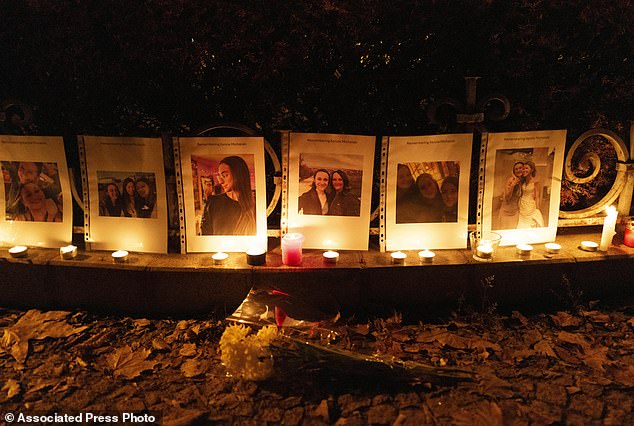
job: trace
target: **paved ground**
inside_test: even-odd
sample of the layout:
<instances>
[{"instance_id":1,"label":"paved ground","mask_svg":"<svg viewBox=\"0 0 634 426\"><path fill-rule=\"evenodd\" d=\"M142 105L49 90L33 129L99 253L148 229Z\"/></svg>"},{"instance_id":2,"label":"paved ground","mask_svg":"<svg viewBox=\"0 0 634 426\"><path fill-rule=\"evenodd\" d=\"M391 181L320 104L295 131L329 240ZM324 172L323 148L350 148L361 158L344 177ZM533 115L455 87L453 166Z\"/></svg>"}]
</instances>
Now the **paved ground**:
<instances>
[{"instance_id":1,"label":"paved ground","mask_svg":"<svg viewBox=\"0 0 634 426\"><path fill-rule=\"evenodd\" d=\"M406 324L398 315L361 323L338 321L333 347L357 353L375 354L392 361L415 361L434 366L456 367L477 373L474 381L451 382L430 376L416 384L398 383L383 372L348 375L353 369L333 361L317 370L306 371L296 353L290 355L278 347L273 377L261 383L229 377L220 360L219 341L227 323L213 319L177 320L98 316L83 312L0 311L0 387L0 417L7 415L95 414L116 416L122 421L123 412L152 413L164 424L471 424L631 424L634 411L634 307L606 308L585 306L571 311L525 316L518 312L498 316L493 306L483 313L456 316L432 322Z\"/></svg>"}]
</instances>

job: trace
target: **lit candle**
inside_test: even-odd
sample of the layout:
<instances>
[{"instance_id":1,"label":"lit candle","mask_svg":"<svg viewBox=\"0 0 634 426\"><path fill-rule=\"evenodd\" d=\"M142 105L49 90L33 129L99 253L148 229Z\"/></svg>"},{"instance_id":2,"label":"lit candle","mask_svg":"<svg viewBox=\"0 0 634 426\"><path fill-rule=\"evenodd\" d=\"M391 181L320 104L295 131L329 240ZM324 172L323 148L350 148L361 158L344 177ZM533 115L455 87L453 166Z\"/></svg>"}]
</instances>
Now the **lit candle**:
<instances>
[{"instance_id":1,"label":"lit candle","mask_svg":"<svg viewBox=\"0 0 634 426\"><path fill-rule=\"evenodd\" d=\"M427 249L423 250L418 253L419 259L422 263L432 263L434 259L435 255L435 253Z\"/></svg>"},{"instance_id":2,"label":"lit candle","mask_svg":"<svg viewBox=\"0 0 634 426\"><path fill-rule=\"evenodd\" d=\"M222 252L218 252L213 255L212 254L213 263L216 265L220 265L225 263L229 256L227 253Z\"/></svg>"},{"instance_id":3,"label":"lit candle","mask_svg":"<svg viewBox=\"0 0 634 426\"><path fill-rule=\"evenodd\" d=\"M521 244L516 245L516 251L518 255L525 256L530 255L534 247L528 244L521 243Z\"/></svg>"},{"instance_id":4,"label":"lit candle","mask_svg":"<svg viewBox=\"0 0 634 426\"><path fill-rule=\"evenodd\" d=\"M331 264L336 264L338 261L339 257L339 253L335 251L327 251L323 253L323 259L324 263Z\"/></svg>"},{"instance_id":5,"label":"lit candle","mask_svg":"<svg viewBox=\"0 0 634 426\"><path fill-rule=\"evenodd\" d=\"M300 266L302 262L302 245L304 240L304 236L299 233L287 233L282 239L281 243L282 253L282 261L284 265L295 266Z\"/></svg>"},{"instance_id":6,"label":"lit candle","mask_svg":"<svg viewBox=\"0 0 634 426\"><path fill-rule=\"evenodd\" d=\"M491 259L493 254L493 247L490 243L482 242L481 244L477 246L476 251L476 256L482 259Z\"/></svg>"},{"instance_id":7,"label":"lit candle","mask_svg":"<svg viewBox=\"0 0 634 426\"><path fill-rule=\"evenodd\" d=\"M556 243L546 243L545 246L546 252L550 254L557 254L559 253L561 249L561 245Z\"/></svg>"},{"instance_id":8,"label":"lit candle","mask_svg":"<svg viewBox=\"0 0 634 426\"><path fill-rule=\"evenodd\" d=\"M624 230L624 244L629 247L634 247L634 222L630 221L626 226Z\"/></svg>"},{"instance_id":9,"label":"lit candle","mask_svg":"<svg viewBox=\"0 0 634 426\"><path fill-rule=\"evenodd\" d=\"M28 247L24 246L13 246L15 247L11 247L8 251L11 257L18 258L26 257L28 253Z\"/></svg>"},{"instance_id":10,"label":"lit candle","mask_svg":"<svg viewBox=\"0 0 634 426\"><path fill-rule=\"evenodd\" d=\"M73 245L70 245L66 246L60 247L60 256L64 259L72 259L76 257L77 255L77 247Z\"/></svg>"},{"instance_id":11,"label":"lit candle","mask_svg":"<svg viewBox=\"0 0 634 426\"><path fill-rule=\"evenodd\" d=\"M610 245L615 234L615 229L618 213L615 206L610 206L606 208L607 217L605 217L604 222L599 250L602 251L607 251Z\"/></svg>"},{"instance_id":12,"label":"lit candle","mask_svg":"<svg viewBox=\"0 0 634 426\"><path fill-rule=\"evenodd\" d=\"M400 251L395 252L391 253L392 263L395 264L403 264L407 256L406 254Z\"/></svg>"},{"instance_id":13,"label":"lit candle","mask_svg":"<svg viewBox=\"0 0 634 426\"><path fill-rule=\"evenodd\" d=\"M121 263L126 262L129 254L128 251L122 250L118 250L114 252L111 255L114 262Z\"/></svg>"},{"instance_id":14,"label":"lit candle","mask_svg":"<svg viewBox=\"0 0 634 426\"><path fill-rule=\"evenodd\" d=\"M599 246L596 242L590 241L582 241L580 244L579 248L582 250L592 252L598 251L597 250Z\"/></svg>"},{"instance_id":15,"label":"lit candle","mask_svg":"<svg viewBox=\"0 0 634 426\"><path fill-rule=\"evenodd\" d=\"M264 265L266 262L266 250L258 248L253 248L246 251L247 263L250 265L255 266Z\"/></svg>"}]
</instances>

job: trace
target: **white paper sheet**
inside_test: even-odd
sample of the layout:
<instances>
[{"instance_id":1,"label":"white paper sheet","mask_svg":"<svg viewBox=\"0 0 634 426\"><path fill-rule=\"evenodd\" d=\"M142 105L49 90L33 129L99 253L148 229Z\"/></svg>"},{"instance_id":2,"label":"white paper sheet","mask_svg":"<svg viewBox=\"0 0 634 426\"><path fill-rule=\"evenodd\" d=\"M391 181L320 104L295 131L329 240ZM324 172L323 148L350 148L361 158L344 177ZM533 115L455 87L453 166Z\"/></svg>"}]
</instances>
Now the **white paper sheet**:
<instances>
[{"instance_id":1,"label":"white paper sheet","mask_svg":"<svg viewBox=\"0 0 634 426\"><path fill-rule=\"evenodd\" d=\"M187 252L212 252L216 251L233 252L245 251L251 248L267 249L266 192L264 149L264 141L262 137L193 137L191 138L179 138L181 164L176 166L181 168L182 178ZM240 203L227 201L227 191L222 184L227 181L222 176L226 169L220 165L225 160L232 162L234 168L248 167L249 179L243 179L243 183L251 192L255 192L254 203L249 210L255 219L255 230L252 221L232 214L226 206L236 206ZM232 170L232 178L237 188L239 171ZM231 157L237 157L240 159L226 160ZM225 207L214 209L217 204Z\"/></svg>"},{"instance_id":2,"label":"white paper sheet","mask_svg":"<svg viewBox=\"0 0 634 426\"><path fill-rule=\"evenodd\" d=\"M130 251L162 253L167 252L167 210L162 142L160 138L141 138L82 136L84 141L89 194L90 220L90 242L93 250L115 250L122 249ZM107 196L106 189L109 183L116 184L122 198L125 193L124 182L127 177L135 182L136 203L131 217L126 217L123 212L113 217L104 211L104 204ZM140 191L145 191L142 180L146 180L149 195L143 200Z\"/></svg>"},{"instance_id":3,"label":"white paper sheet","mask_svg":"<svg viewBox=\"0 0 634 426\"><path fill-rule=\"evenodd\" d=\"M374 158L375 137L354 135L291 133L289 152L288 231L302 233L305 238L303 248L367 250L369 239L369 224ZM319 200L316 189L311 191L315 173L319 168L328 171L328 183L326 199L322 198L317 211L313 207ZM339 176L336 171L343 172L350 186L335 199L335 191L330 178ZM319 178L327 176L325 172L320 172Z\"/></svg>"},{"instance_id":4,"label":"white paper sheet","mask_svg":"<svg viewBox=\"0 0 634 426\"><path fill-rule=\"evenodd\" d=\"M0 135L0 158L4 179L4 185L0 185L0 244L5 246L22 245L45 247L57 247L69 244L72 239L72 200L63 141L63 137L25 136L16 136ZM41 217L29 211L22 199L23 195L29 197L26 193L34 182L45 195L46 210ZM17 173L21 162L24 170L31 168L33 173L28 179L24 173L21 178ZM17 210L12 209L9 205L15 206ZM60 220L54 223L50 220ZM37 208L33 204L34 212Z\"/></svg>"},{"instance_id":5,"label":"white paper sheet","mask_svg":"<svg viewBox=\"0 0 634 426\"><path fill-rule=\"evenodd\" d=\"M488 133L485 178L485 185L482 218L482 231L495 231L502 235L501 245L515 245L521 243L540 243L554 241L556 236L559 210L561 180L566 136L566 130L517 132L509 133ZM523 165L532 161L536 167L535 174L528 180L523 176L512 177L517 162ZM504 194L508 184L508 192L505 200Z\"/></svg>"},{"instance_id":6,"label":"white paper sheet","mask_svg":"<svg viewBox=\"0 0 634 426\"><path fill-rule=\"evenodd\" d=\"M467 236L472 134L451 134L446 135L395 137L389 137L386 203L386 249L390 251L395 250L439 249L466 248ZM401 170L401 182L399 185L399 166ZM457 205L453 203L457 194ZM457 179L459 188L454 187ZM423 187L421 191L416 183Z\"/></svg>"}]
</instances>

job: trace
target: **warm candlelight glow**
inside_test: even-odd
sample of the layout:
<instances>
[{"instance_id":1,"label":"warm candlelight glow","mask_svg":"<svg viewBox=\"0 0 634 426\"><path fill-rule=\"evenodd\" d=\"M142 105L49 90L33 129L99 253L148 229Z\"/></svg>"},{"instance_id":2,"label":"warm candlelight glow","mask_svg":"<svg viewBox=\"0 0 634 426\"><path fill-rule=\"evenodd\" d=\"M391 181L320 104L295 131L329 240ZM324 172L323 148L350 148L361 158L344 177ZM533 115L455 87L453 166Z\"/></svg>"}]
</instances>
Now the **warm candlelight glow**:
<instances>
[{"instance_id":1,"label":"warm candlelight glow","mask_svg":"<svg viewBox=\"0 0 634 426\"><path fill-rule=\"evenodd\" d=\"M295 266L301 265L302 261L302 245L304 240L304 236L299 233L287 233L282 239L281 243L282 253L282 261L284 265Z\"/></svg>"},{"instance_id":2,"label":"warm candlelight glow","mask_svg":"<svg viewBox=\"0 0 634 426\"><path fill-rule=\"evenodd\" d=\"M534 247L528 244L521 243L516 246L516 251L518 255L527 256L525 255L530 255Z\"/></svg>"},{"instance_id":3,"label":"warm candlelight glow","mask_svg":"<svg viewBox=\"0 0 634 426\"><path fill-rule=\"evenodd\" d=\"M422 251L418 252L419 260L424 263L432 263L435 257L435 253L427 249Z\"/></svg>"},{"instance_id":4,"label":"warm candlelight glow","mask_svg":"<svg viewBox=\"0 0 634 426\"><path fill-rule=\"evenodd\" d=\"M13 246L15 247L11 247L8 251L11 256L15 258L25 257L27 255L28 251L28 247L24 246Z\"/></svg>"},{"instance_id":5,"label":"warm candlelight glow","mask_svg":"<svg viewBox=\"0 0 634 426\"><path fill-rule=\"evenodd\" d=\"M493 247L490 243L482 242L481 244L477 246L476 251L476 256L483 259L488 259L492 258L493 252Z\"/></svg>"},{"instance_id":6,"label":"warm candlelight glow","mask_svg":"<svg viewBox=\"0 0 634 426\"><path fill-rule=\"evenodd\" d=\"M214 264L218 265L222 264L228 259L229 255L227 253L221 252L220 252L213 254L212 257Z\"/></svg>"},{"instance_id":7,"label":"warm candlelight glow","mask_svg":"<svg viewBox=\"0 0 634 426\"><path fill-rule=\"evenodd\" d=\"M128 251L122 250L118 250L112 253L112 255L113 261L118 262L126 262L129 254Z\"/></svg>"},{"instance_id":8,"label":"warm candlelight glow","mask_svg":"<svg viewBox=\"0 0 634 426\"><path fill-rule=\"evenodd\" d=\"M582 241L580 244L579 248L582 250L592 252L597 251L597 250L599 246L596 242L590 241Z\"/></svg>"},{"instance_id":9,"label":"warm candlelight glow","mask_svg":"<svg viewBox=\"0 0 634 426\"><path fill-rule=\"evenodd\" d=\"M395 252L391 253L392 263L395 264L403 264L407 256L406 254L400 251Z\"/></svg>"},{"instance_id":10,"label":"warm candlelight glow","mask_svg":"<svg viewBox=\"0 0 634 426\"><path fill-rule=\"evenodd\" d=\"M60 247L60 256L64 259L72 259L76 257L77 255L77 247L73 245L70 245L66 246Z\"/></svg>"},{"instance_id":11,"label":"warm candlelight glow","mask_svg":"<svg viewBox=\"0 0 634 426\"><path fill-rule=\"evenodd\" d=\"M561 249L561 245L556 243L551 243L553 242L549 243L546 243L545 246L546 252L550 254L557 254L559 253Z\"/></svg>"},{"instance_id":12,"label":"warm candlelight glow","mask_svg":"<svg viewBox=\"0 0 634 426\"><path fill-rule=\"evenodd\" d=\"M491 261L496 250L501 240L501 235L494 232L485 232L481 234L475 231L469 234L470 244L474 259L480 261Z\"/></svg>"},{"instance_id":13,"label":"warm candlelight glow","mask_svg":"<svg viewBox=\"0 0 634 426\"><path fill-rule=\"evenodd\" d=\"M323 253L323 259L324 263L334 264L338 262L339 257L339 253L335 251L327 251Z\"/></svg>"}]
</instances>

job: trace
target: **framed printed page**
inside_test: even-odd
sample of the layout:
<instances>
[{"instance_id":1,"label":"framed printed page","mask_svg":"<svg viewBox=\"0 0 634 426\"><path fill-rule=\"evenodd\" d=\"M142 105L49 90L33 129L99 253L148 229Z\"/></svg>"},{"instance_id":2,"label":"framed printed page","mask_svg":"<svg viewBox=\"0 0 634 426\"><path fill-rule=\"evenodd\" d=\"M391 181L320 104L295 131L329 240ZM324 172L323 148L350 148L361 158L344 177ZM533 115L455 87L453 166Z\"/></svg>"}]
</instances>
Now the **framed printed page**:
<instances>
[{"instance_id":1,"label":"framed printed page","mask_svg":"<svg viewBox=\"0 0 634 426\"><path fill-rule=\"evenodd\" d=\"M185 220L186 252L206 252L219 251L234 252L245 251L251 248L266 248L267 242L265 169L264 154L264 139L260 137L194 137L178 139Z\"/></svg>"},{"instance_id":2,"label":"framed printed page","mask_svg":"<svg viewBox=\"0 0 634 426\"><path fill-rule=\"evenodd\" d=\"M447 135L396 137L389 137L386 192L385 227L386 250L445 249L465 248L467 239L469 195L469 182L471 158L472 134L451 134Z\"/></svg>"},{"instance_id":3,"label":"framed printed page","mask_svg":"<svg viewBox=\"0 0 634 426\"><path fill-rule=\"evenodd\" d=\"M482 230L496 232L502 235L501 245L515 245L521 243L540 243L554 241L557 230L560 196L561 179L566 137L566 130L542 131L503 133L489 133L486 141L487 149L486 158L484 196L482 206Z\"/></svg>"},{"instance_id":4,"label":"framed printed page","mask_svg":"<svg viewBox=\"0 0 634 426\"><path fill-rule=\"evenodd\" d=\"M302 233L305 239L302 247L309 248L367 250L369 241L369 226L375 140L374 136L326 134L291 133L289 146L288 226L288 231Z\"/></svg>"},{"instance_id":5,"label":"framed printed page","mask_svg":"<svg viewBox=\"0 0 634 426\"><path fill-rule=\"evenodd\" d=\"M63 141L63 137L23 136L0 135L0 164L4 183L1 187L0 202L0 245L26 245L44 247L57 247L69 244L72 239L72 200Z\"/></svg>"},{"instance_id":6,"label":"framed printed page","mask_svg":"<svg viewBox=\"0 0 634 426\"><path fill-rule=\"evenodd\" d=\"M89 221L87 229L89 242L92 249L103 250L114 250L121 249L142 252L167 253L167 209L162 142L161 138L141 138L80 136L84 146L86 174L88 186L88 195Z\"/></svg>"}]
</instances>

